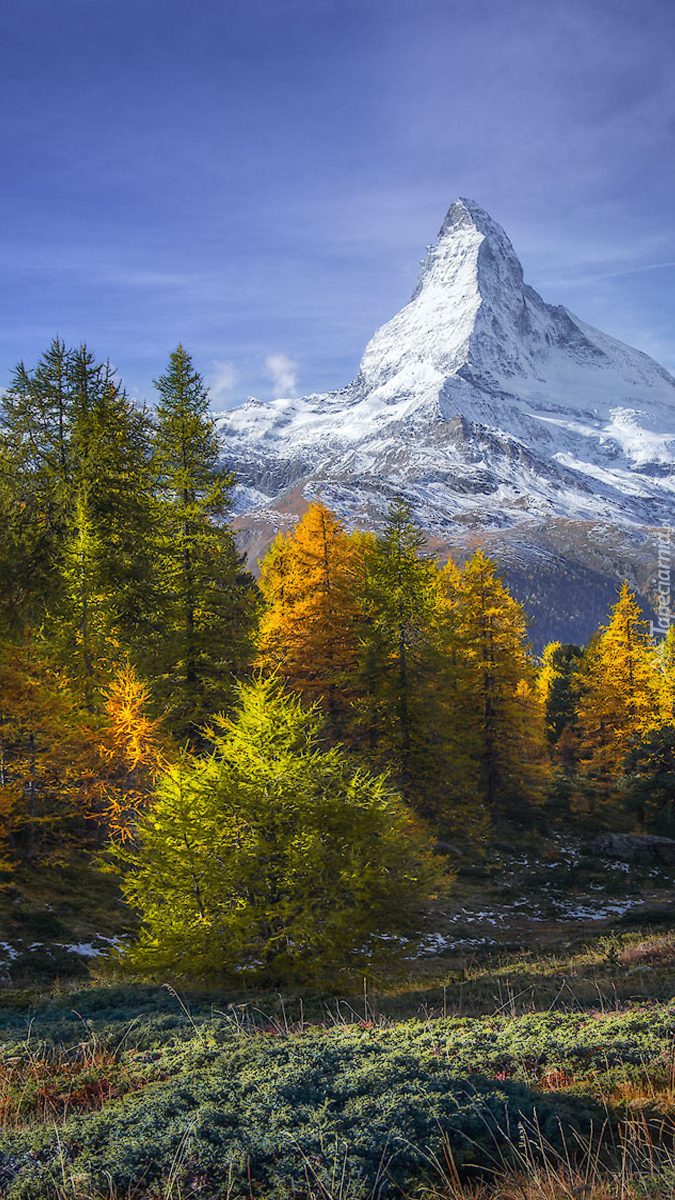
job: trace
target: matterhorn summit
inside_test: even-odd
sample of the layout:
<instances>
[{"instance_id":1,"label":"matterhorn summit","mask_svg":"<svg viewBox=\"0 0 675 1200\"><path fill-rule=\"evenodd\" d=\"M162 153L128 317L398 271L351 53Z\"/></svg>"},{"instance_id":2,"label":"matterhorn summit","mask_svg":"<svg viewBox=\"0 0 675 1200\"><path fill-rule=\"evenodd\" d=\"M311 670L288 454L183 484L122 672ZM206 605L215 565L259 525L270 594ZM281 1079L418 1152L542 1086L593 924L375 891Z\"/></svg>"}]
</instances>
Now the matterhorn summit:
<instances>
[{"instance_id":1,"label":"matterhorn summit","mask_svg":"<svg viewBox=\"0 0 675 1200\"><path fill-rule=\"evenodd\" d=\"M410 302L375 333L366 347L356 379L337 392L263 403L252 399L217 419L225 442L224 461L236 472L238 521L251 554L263 549L274 529L288 525L316 495L353 525L377 527L393 496L407 498L438 547L449 549L485 542L511 569L529 575L534 560L564 557L565 572L594 572L601 579L622 568L639 583L639 558L648 530L672 520L675 497L675 378L646 355L585 324L565 308L548 304L524 282L522 267L504 230L476 202L461 198L452 205L424 261Z\"/></svg>"}]
</instances>

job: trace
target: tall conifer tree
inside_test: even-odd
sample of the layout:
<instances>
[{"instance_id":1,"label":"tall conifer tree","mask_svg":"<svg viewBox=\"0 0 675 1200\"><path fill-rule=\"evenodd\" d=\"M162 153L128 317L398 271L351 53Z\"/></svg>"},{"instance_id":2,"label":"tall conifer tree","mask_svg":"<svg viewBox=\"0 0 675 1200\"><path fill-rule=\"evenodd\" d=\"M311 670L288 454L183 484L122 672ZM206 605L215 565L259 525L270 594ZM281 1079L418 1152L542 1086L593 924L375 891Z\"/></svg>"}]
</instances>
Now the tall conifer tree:
<instances>
[{"instance_id":1,"label":"tall conifer tree","mask_svg":"<svg viewBox=\"0 0 675 1200\"><path fill-rule=\"evenodd\" d=\"M656 656L650 644L648 627L635 596L624 582L608 623L591 643L585 658L578 709L581 744L581 766L588 781L592 806L616 802L616 786L624 758L634 740L659 723L660 693Z\"/></svg>"},{"instance_id":2,"label":"tall conifer tree","mask_svg":"<svg viewBox=\"0 0 675 1200\"><path fill-rule=\"evenodd\" d=\"M575 723L578 698L579 674L583 659L583 652L580 646L569 643L552 642L545 647L541 660L541 666L537 681L537 691L544 705L545 713L547 740L552 747L558 745L563 735L574 727Z\"/></svg>"},{"instance_id":3,"label":"tall conifer tree","mask_svg":"<svg viewBox=\"0 0 675 1200\"><path fill-rule=\"evenodd\" d=\"M20 363L3 404L2 439L4 534L0 551L8 580L6 602L15 612L15 624L41 627L78 683L88 709L94 708L96 686L121 648L140 653L149 630L152 555L147 534L153 525L148 416L128 399L108 363L97 363L85 346L70 351L57 339L32 372Z\"/></svg>"},{"instance_id":4,"label":"tall conifer tree","mask_svg":"<svg viewBox=\"0 0 675 1200\"><path fill-rule=\"evenodd\" d=\"M437 624L439 612L438 575L435 561L425 552L426 539L405 501L397 500L390 508L383 531L367 548L362 580L363 592L361 604L365 619L362 639L361 672L369 708L366 718L371 744L388 755L406 777L416 772L416 761L427 752L433 676L437 665Z\"/></svg>"},{"instance_id":5,"label":"tall conifer tree","mask_svg":"<svg viewBox=\"0 0 675 1200\"><path fill-rule=\"evenodd\" d=\"M494 563L479 549L466 564L458 581L454 621L456 673L455 704L448 719L457 723L475 782L475 791L494 821L537 791L537 782L542 769L543 725L541 708L533 691L534 675L526 641L526 621L522 605L513 598L497 575Z\"/></svg>"},{"instance_id":6,"label":"tall conifer tree","mask_svg":"<svg viewBox=\"0 0 675 1200\"><path fill-rule=\"evenodd\" d=\"M671 624L667 634L656 647L655 656L658 673L660 697L659 707L661 719L665 722L675 724L675 625Z\"/></svg>"},{"instance_id":7,"label":"tall conifer tree","mask_svg":"<svg viewBox=\"0 0 675 1200\"><path fill-rule=\"evenodd\" d=\"M57 338L32 372L19 363L0 407L0 559L3 581L1 596L4 631L16 634L25 624L40 625L44 619L46 607L53 602L61 581L59 571L55 570L65 532L67 505L65 498L69 473L67 447L70 423L70 389L68 376L72 355Z\"/></svg>"},{"instance_id":8,"label":"tall conifer tree","mask_svg":"<svg viewBox=\"0 0 675 1200\"><path fill-rule=\"evenodd\" d=\"M155 382L159 395L155 441L155 458L160 492L159 533L161 540L158 565L164 598L162 613L163 635L158 644L157 674L161 677L160 689L171 705L175 732L187 735L194 733L208 716L228 703L234 674L248 659L257 595L251 577L245 570L226 519L230 511L233 477L220 467L220 443L214 419L209 415L209 394L186 349L179 345L171 354L166 372Z\"/></svg>"}]
</instances>

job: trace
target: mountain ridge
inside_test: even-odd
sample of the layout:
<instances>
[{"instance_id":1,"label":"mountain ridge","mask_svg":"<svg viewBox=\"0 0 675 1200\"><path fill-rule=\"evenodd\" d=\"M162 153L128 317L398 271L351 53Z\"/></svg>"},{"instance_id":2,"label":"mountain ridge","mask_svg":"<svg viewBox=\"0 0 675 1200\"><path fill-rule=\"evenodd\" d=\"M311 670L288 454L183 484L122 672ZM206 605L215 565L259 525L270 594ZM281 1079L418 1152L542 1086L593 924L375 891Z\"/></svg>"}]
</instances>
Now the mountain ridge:
<instances>
[{"instance_id":1,"label":"mountain ridge","mask_svg":"<svg viewBox=\"0 0 675 1200\"><path fill-rule=\"evenodd\" d=\"M410 301L375 333L366 346L356 378L337 391L264 403L254 399L218 417L226 464L237 474L236 506L243 542L251 522L282 526L294 515L291 509L319 495L352 526L378 527L393 496L406 498L433 539L449 549L469 532L488 535L522 526L524 543L532 544L532 528L560 520L620 526L639 545L647 531L668 522L675 498L675 379L647 355L587 325L562 305L549 305L524 279L521 264L506 233L478 203L461 197L449 208L435 242L428 248Z\"/></svg>"}]
</instances>

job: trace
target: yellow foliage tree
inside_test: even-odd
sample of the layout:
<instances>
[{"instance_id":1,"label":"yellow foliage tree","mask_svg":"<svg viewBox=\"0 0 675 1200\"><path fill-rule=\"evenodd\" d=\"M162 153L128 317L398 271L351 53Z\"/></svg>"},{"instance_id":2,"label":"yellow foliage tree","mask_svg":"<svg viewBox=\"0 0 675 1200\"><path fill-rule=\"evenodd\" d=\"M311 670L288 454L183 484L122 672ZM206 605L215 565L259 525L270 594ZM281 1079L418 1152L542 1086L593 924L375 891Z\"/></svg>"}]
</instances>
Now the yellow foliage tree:
<instances>
[{"instance_id":1,"label":"yellow foliage tree","mask_svg":"<svg viewBox=\"0 0 675 1200\"><path fill-rule=\"evenodd\" d=\"M659 723L661 700L656 657L650 642L648 627L635 596L624 582L608 623L589 647L581 677L581 688L577 715L580 731L581 769L593 787L591 803L610 800L632 741Z\"/></svg>"},{"instance_id":2,"label":"yellow foliage tree","mask_svg":"<svg viewBox=\"0 0 675 1200\"><path fill-rule=\"evenodd\" d=\"M544 708L549 700L554 685L562 676L556 660L562 647L560 641L554 641L547 644L541 656L540 667L536 681L536 692Z\"/></svg>"},{"instance_id":3,"label":"yellow foliage tree","mask_svg":"<svg viewBox=\"0 0 675 1200\"><path fill-rule=\"evenodd\" d=\"M660 717L663 722L675 724L675 625L671 625L666 636L662 639L656 649L655 658L659 683L660 701Z\"/></svg>"},{"instance_id":4,"label":"yellow foliage tree","mask_svg":"<svg viewBox=\"0 0 675 1200\"><path fill-rule=\"evenodd\" d=\"M103 786L103 818L113 839L120 842L128 841L134 836L140 813L144 811L150 801L158 771L166 767L171 757L167 740L163 734L160 720L149 717L150 689L138 676L133 666L126 662L117 672L104 694L104 720L100 745L101 755L106 768Z\"/></svg>"},{"instance_id":5,"label":"yellow foliage tree","mask_svg":"<svg viewBox=\"0 0 675 1200\"><path fill-rule=\"evenodd\" d=\"M138 816L151 797L157 770L171 758L171 747L162 734L160 721L148 717L149 690L128 663L121 666L103 694L104 712L95 718L84 710L77 685L73 686L62 668L51 661L29 635L22 646L5 644L0 650L0 873L10 874L18 862L57 861L73 849L95 848L108 833L121 842L134 835Z\"/></svg>"},{"instance_id":6,"label":"yellow foliage tree","mask_svg":"<svg viewBox=\"0 0 675 1200\"><path fill-rule=\"evenodd\" d=\"M439 603L438 626L439 667L435 676L434 699L439 738L446 767L444 773L444 795L439 797L438 803L440 820L450 833L479 843L489 832L490 819L480 785L479 742L477 731L473 728L475 715L469 719L469 710L473 701L467 662L464 651L462 616L465 600L462 590L462 570L450 558L438 575L438 591Z\"/></svg>"},{"instance_id":7,"label":"yellow foliage tree","mask_svg":"<svg viewBox=\"0 0 675 1200\"><path fill-rule=\"evenodd\" d=\"M450 628L446 642L451 690L448 716L460 774L464 774L463 791L472 793L494 821L508 809L513 811L526 799L538 798L545 776L542 704L534 686L534 671L526 640L526 619L522 605L514 599L496 573L495 563L479 549L459 573L454 565L444 568L443 585Z\"/></svg>"},{"instance_id":8,"label":"yellow foliage tree","mask_svg":"<svg viewBox=\"0 0 675 1200\"><path fill-rule=\"evenodd\" d=\"M29 634L22 646L5 645L0 656L0 806L6 856L10 861L58 858L66 846L91 841L86 821L96 809L100 780L100 760L97 734L87 717L79 710L63 672L56 669L36 650Z\"/></svg>"},{"instance_id":9,"label":"yellow foliage tree","mask_svg":"<svg viewBox=\"0 0 675 1200\"><path fill-rule=\"evenodd\" d=\"M263 668L277 670L287 683L309 700L318 700L334 723L344 711L348 697L344 685L355 666L358 656L358 610L353 594L352 581L355 564L355 542L345 530L341 521L320 502L311 504L304 517L291 532L279 535L261 565L260 587L267 604L261 624L258 664Z\"/></svg>"}]
</instances>

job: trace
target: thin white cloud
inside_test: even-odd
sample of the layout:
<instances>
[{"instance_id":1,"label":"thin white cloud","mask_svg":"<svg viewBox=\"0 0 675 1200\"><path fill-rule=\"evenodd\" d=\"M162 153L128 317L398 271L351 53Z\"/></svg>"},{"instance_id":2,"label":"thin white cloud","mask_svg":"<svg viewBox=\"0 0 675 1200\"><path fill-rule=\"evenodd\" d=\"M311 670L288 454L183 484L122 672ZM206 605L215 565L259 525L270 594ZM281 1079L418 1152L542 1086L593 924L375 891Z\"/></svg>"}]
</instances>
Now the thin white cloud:
<instances>
[{"instance_id":1,"label":"thin white cloud","mask_svg":"<svg viewBox=\"0 0 675 1200\"><path fill-rule=\"evenodd\" d=\"M266 356L265 363L265 373L272 381L275 397L295 397L297 384L297 363L284 353L274 353Z\"/></svg>"},{"instance_id":2,"label":"thin white cloud","mask_svg":"<svg viewBox=\"0 0 675 1200\"><path fill-rule=\"evenodd\" d=\"M229 399L233 388L237 380L237 373L233 364L228 361L212 360L206 380L212 399L216 403L223 402Z\"/></svg>"},{"instance_id":3,"label":"thin white cloud","mask_svg":"<svg viewBox=\"0 0 675 1200\"><path fill-rule=\"evenodd\" d=\"M575 276L560 277L547 281L554 286L581 286L592 285L596 282L664 269L671 269L675 267L675 260L666 262L646 264L615 270Z\"/></svg>"}]
</instances>

